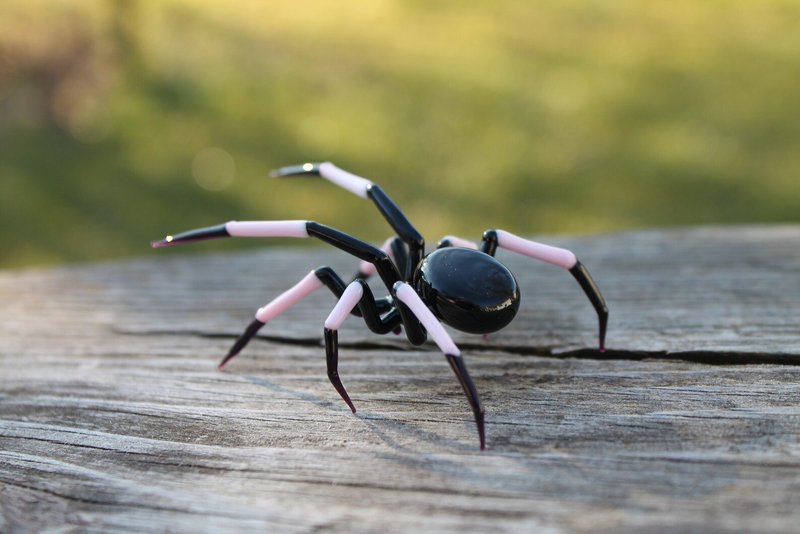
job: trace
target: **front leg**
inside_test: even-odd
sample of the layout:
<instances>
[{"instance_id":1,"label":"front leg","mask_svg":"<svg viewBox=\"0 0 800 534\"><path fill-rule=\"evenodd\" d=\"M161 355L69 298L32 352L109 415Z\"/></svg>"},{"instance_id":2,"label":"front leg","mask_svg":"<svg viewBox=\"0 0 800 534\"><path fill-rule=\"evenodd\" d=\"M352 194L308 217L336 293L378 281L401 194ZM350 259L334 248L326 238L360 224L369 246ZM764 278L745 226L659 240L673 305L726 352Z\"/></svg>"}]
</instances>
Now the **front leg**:
<instances>
[{"instance_id":1,"label":"front leg","mask_svg":"<svg viewBox=\"0 0 800 534\"><path fill-rule=\"evenodd\" d=\"M372 201L389 224L408 247L408 261L405 269L400 268L404 280L410 280L413 274L413 270L424 255L425 245L424 238L390 197L384 192L380 186L367 179L344 170L329 162L322 163L308 163L301 165L284 167L271 172L274 177L286 177L306 175L319 176L358 196Z\"/></svg>"},{"instance_id":2,"label":"front leg","mask_svg":"<svg viewBox=\"0 0 800 534\"><path fill-rule=\"evenodd\" d=\"M293 220L282 221L231 221L215 226L192 230L173 235L168 235L164 239L151 242L151 247L160 248L204 240L233 237L281 237L304 238L314 237L371 264L390 292L394 283L402 279L399 271L386 252L350 235L331 227L313 221Z\"/></svg>"},{"instance_id":3,"label":"front leg","mask_svg":"<svg viewBox=\"0 0 800 534\"><path fill-rule=\"evenodd\" d=\"M425 328L433 340L444 354L456 376L472 409L478 431L481 451L485 448L484 412L477 391L464 363L460 350L442 325L409 283L399 282L395 285L395 295L400 302L406 305L416 318Z\"/></svg>"}]
</instances>

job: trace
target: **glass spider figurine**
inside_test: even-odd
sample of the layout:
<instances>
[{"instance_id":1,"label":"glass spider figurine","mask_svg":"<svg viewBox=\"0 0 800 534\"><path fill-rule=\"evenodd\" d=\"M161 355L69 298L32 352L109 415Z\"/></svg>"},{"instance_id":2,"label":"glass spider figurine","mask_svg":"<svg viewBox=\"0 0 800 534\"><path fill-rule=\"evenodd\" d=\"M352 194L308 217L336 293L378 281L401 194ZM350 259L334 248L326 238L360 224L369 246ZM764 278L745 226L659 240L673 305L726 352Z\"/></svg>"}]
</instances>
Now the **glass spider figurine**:
<instances>
[{"instance_id":1,"label":"glass spider figurine","mask_svg":"<svg viewBox=\"0 0 800 534\"><path fill-rule=\"evenodd\" d=\"M333 386L355 414L355 408L338 374L338 329L350 314L360 316L372 332L379 334L404 331L409 341L416 346L423 344L429 335L444 354L462 387L474 414L481 448L485 449L484 411L459 349L441 323L467 333L486 334L500 330L513 319L520 305L520 291L514 275L494 257L498 247L565 268L574 276L597 312L599 323L599 348L603 352L608 312L603 297L585 266L570 251L528 240L502 230L486 230L480 244L449 235L440 241L436 250L426 255L424 239L398 207L378 185L327 162L280 168L272 173L275 177L319 176L361 197L372 201L397 234L379 248L331 227L305 220L261 221L231 221L220 225L183 232L151 243L156 248L201 240L228 237L315 237L362 260L358 272L348 284L329 267L321 267L312 271L295 285L257 311L253 320L219 365L220 370L240 352L264 325L319 288L327 287L339 300L323 324L328 376ZM376 272L388 291L388 296L376 298L365 280Z\"/></svg>"}]
</instances>

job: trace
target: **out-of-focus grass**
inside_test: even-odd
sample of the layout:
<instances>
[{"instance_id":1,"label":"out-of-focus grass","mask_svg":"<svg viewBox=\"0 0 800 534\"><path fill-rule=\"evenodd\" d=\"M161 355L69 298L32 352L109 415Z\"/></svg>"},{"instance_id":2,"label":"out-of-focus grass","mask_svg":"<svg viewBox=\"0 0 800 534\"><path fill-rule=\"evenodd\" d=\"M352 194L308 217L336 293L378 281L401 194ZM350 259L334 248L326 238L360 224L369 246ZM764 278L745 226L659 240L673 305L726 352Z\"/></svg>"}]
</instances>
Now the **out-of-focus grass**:
<instances>
[{"instance_id":1,"label":"out-of-focus grass","mask_svg":"<svg viewBox=\"0 0 800 534\"><path fill-rule=\"evenodd\" d=\"M800 55L800 3L780 0L648 3L617 1L524 2L382 1L343 3L323 1L222 3L209 0L3 0L0 13L0 265L15 266L147 254L147 242L164 234L233 219L311 218L377 241L391 232L371 205L326 183L312 180L281 181L265 178L269 167L325 159L381 183L432 242L446 232L476 238L489 226L526 234L542 232L593 232L632 227L704 223L796 221L800 218Z\"/></svg>"}]
</instances>

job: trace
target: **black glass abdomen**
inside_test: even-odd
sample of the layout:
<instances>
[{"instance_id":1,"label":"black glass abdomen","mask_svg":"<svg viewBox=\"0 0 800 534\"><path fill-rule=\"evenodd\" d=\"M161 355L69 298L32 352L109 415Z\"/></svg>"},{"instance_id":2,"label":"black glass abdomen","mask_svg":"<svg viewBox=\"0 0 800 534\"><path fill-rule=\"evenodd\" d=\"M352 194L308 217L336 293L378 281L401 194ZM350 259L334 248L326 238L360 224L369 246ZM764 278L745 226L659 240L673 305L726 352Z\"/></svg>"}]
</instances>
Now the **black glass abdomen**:
<instances>
[{"instance_id":1,"label":"black glass abdomen","mask_svg":"<svg viewBox=\"0 0 800 534\"><path fill-rule=\"evenodd\" d=\"M448 247L436 250L422 260L414 276L414 284L417 291L434 314L445 323L461 331L478 334L494 332L504 328L514 317L519 307L520 299L519 287L512 273L496 259L482 252L465 248Z\"/></svg>"}]
</instances>

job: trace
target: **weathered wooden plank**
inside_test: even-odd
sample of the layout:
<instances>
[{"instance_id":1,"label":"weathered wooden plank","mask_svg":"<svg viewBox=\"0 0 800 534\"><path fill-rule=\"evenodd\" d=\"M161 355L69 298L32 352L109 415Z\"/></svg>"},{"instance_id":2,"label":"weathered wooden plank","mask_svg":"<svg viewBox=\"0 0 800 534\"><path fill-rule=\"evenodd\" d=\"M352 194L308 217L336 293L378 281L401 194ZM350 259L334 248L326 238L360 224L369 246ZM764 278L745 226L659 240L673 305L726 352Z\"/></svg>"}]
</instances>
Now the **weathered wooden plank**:
<instances>
[{"instance_id":1,"label":"weathered wooden plank","mask_svg":"<svg viewBox=\"0 0 800 534\"><path fill-rule=\"evenodd\" d=\"M111 264L0 273L0 531L39 530L67 525L87 530L155 530L408 531L630 530L649 529L794 531L800 515L800 375L797 317L800 226L774 228L700 229L555 239L579 253L601 285L612 310L609 358L590 358L595 319L581 292L564 272L504 256L530 296L519 319L488 343L459 336L487 411L488 451L479 452L470 412L447 365L433 347L411 348L399 338L371 336L353 319L345 327L340 370L359 412L353 417L325 378L320 324L334 300L319 294L274 324L269 338L252 344L226 374L214 366L256 307L303 275L295 265L314 267L329 260L346 274L352 270L349 259L326 250L307 249L159 258ZM707 359L736 360L739 365L712 365L691 359L699 350Z\"/></svg>"},{"instance_id":2,"label":"weathered wooden plank","mask_svg":"<svg viewBox=\"0 0 800 534\"><path fill-rule=\"evenodd\" d=\"M579 238L551 238L550 242L575 250L591 270L603 290L612 312L607 343L612 350L661 354L705 351L762 355L800 355L800 343L796 327L800 289L800 230L795 226L778 227L706 228L653 232L636 232ZM154 252L151 260L16 275L4 283L4 292L26 292L26 284L46 286L53 292L76 289L55 302L49 294L44 302L29 301L20 305L31 306L48 320L60 320L60 312L90 309L107 322L112 316L120 332L159 333L189 332L237 336L257 308L289 286L314 267L328 263L344 274L352 273L354 262L341 252L324 248L308 249L270 249L250 253L210 255L175 255L171 249ZM562 353L596 346L596 318L579 287L561 269L504 252L500 255L520 280L524 301L516 322L485 344L476 336L458 335L458 342L477 348L500 346L537 354ZM334 302L330 294L318 292L263 332L266 336L304 340L320 340L321 324ZM392 337L377 338L359 325L347 323L351 331L342 337L345 342L388 343Z\"/></svg>"}]
</instances>

